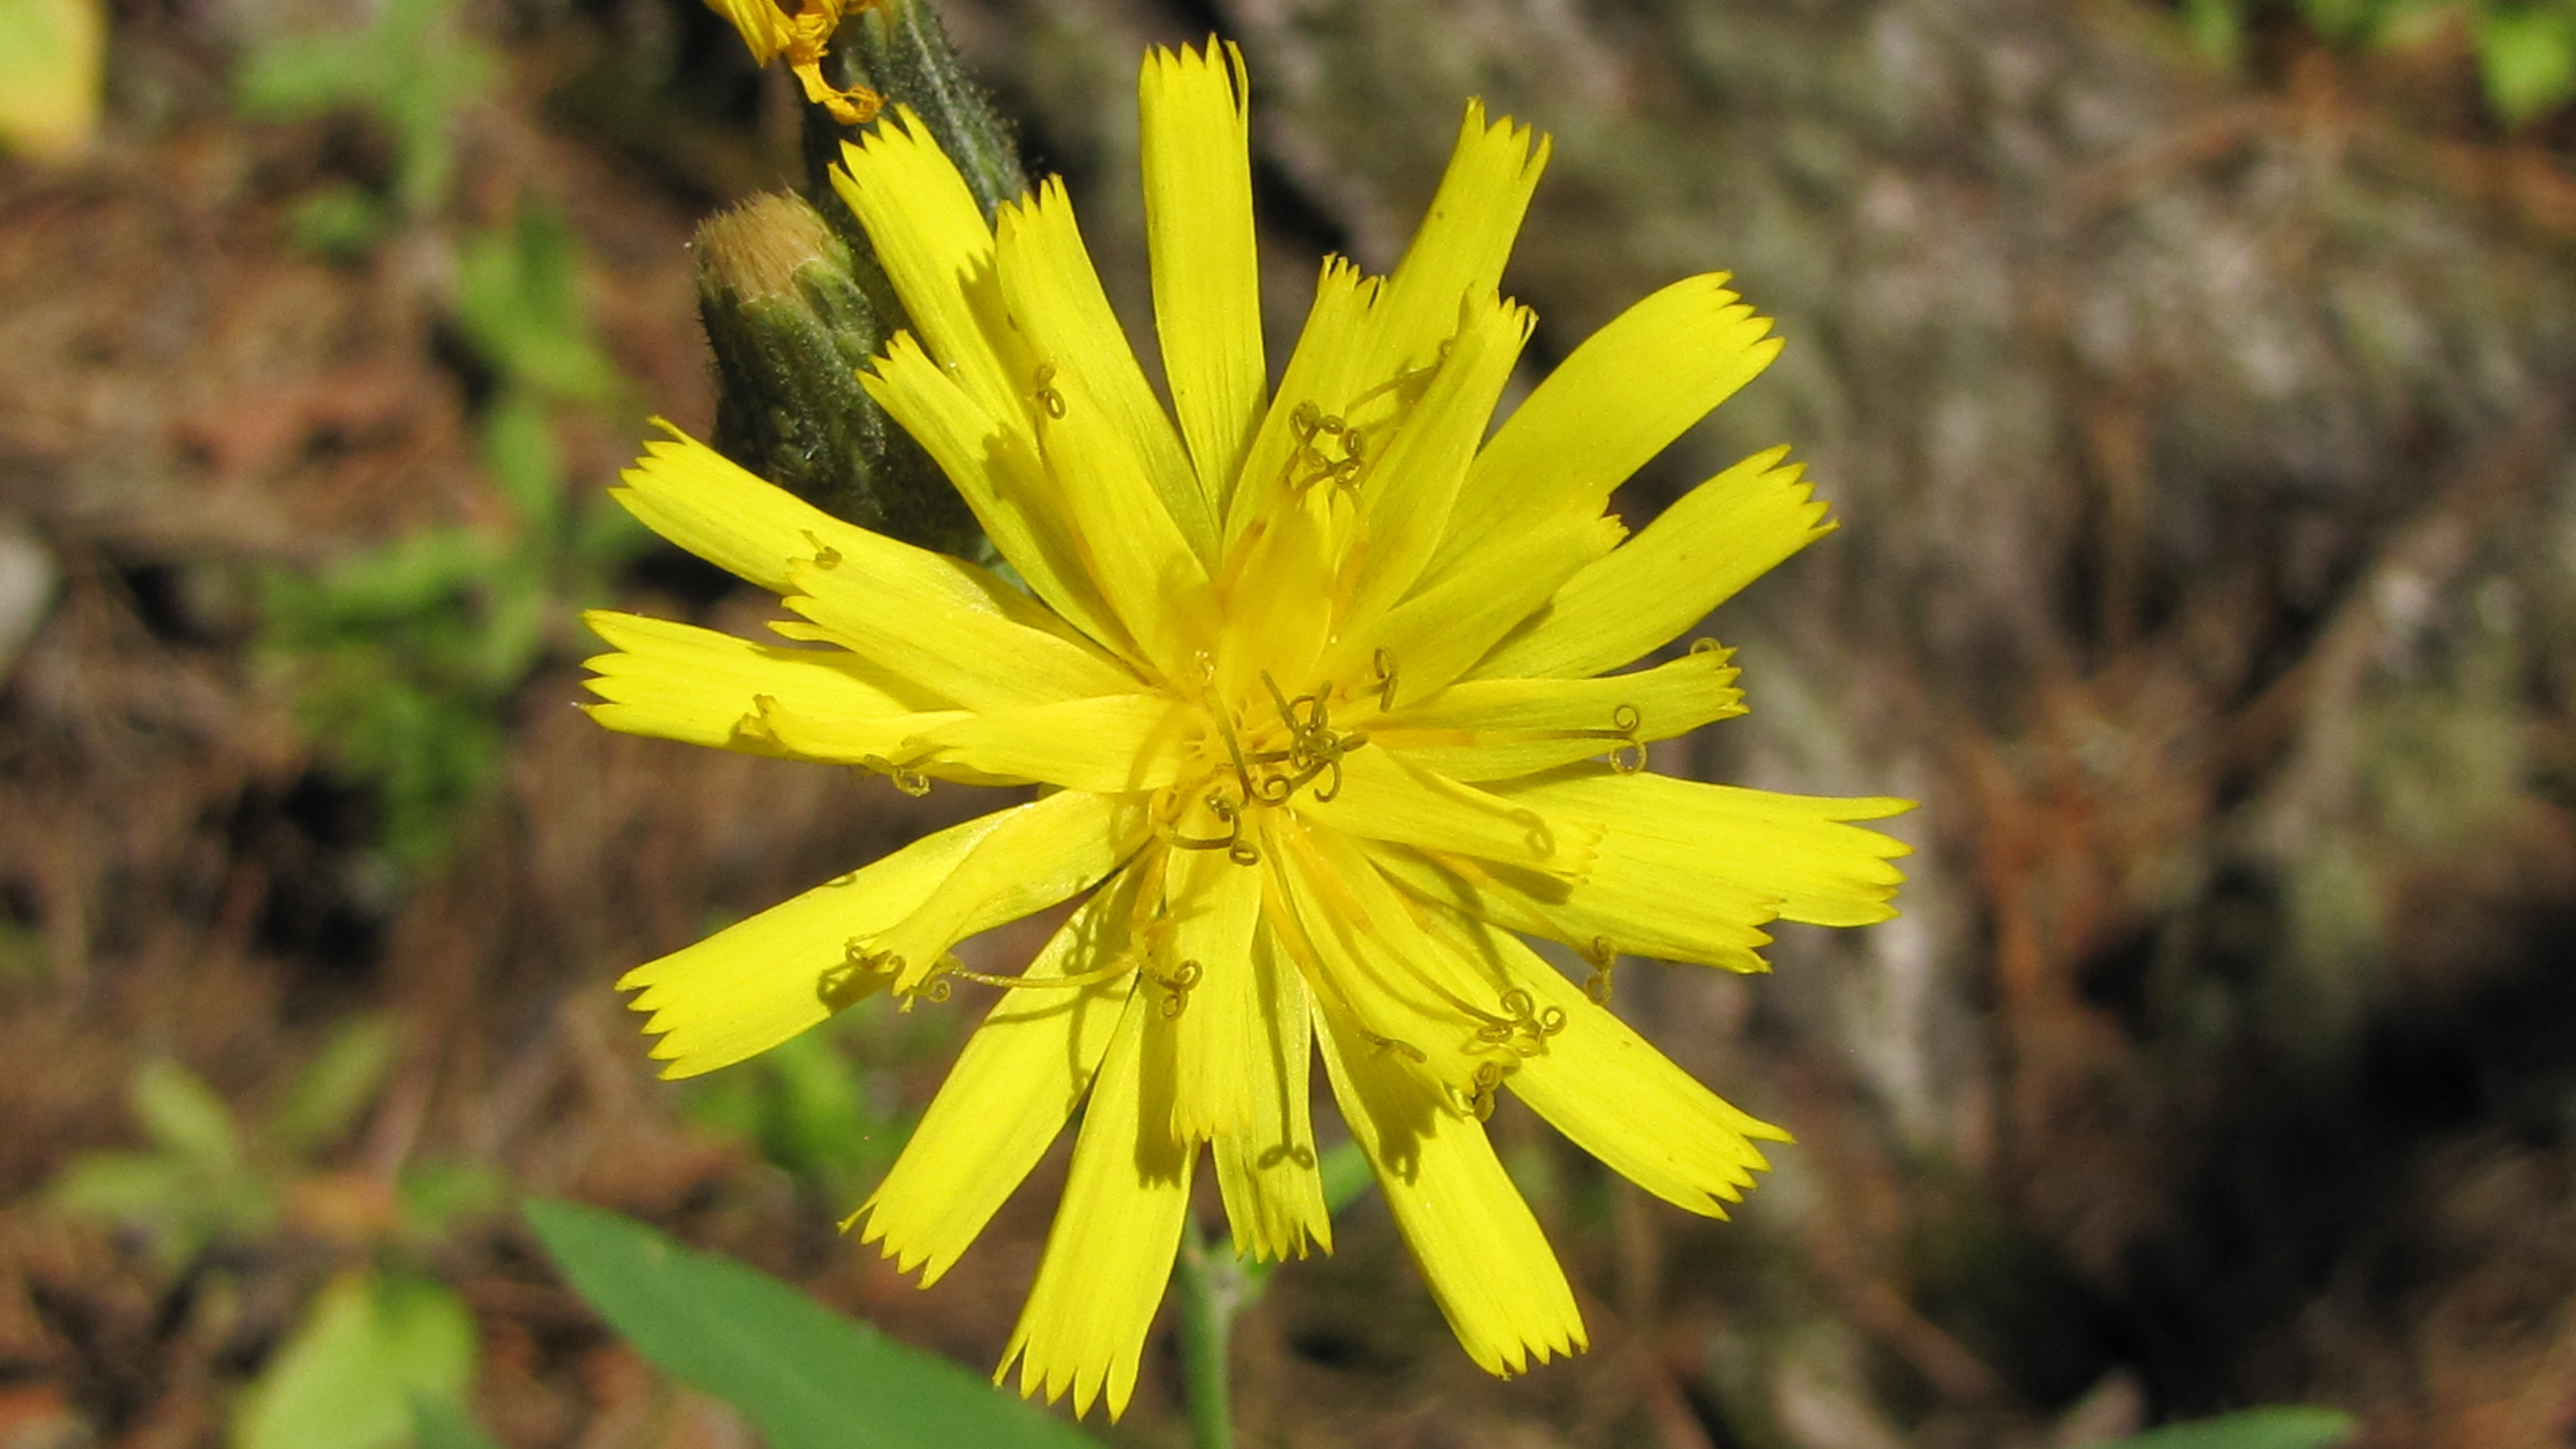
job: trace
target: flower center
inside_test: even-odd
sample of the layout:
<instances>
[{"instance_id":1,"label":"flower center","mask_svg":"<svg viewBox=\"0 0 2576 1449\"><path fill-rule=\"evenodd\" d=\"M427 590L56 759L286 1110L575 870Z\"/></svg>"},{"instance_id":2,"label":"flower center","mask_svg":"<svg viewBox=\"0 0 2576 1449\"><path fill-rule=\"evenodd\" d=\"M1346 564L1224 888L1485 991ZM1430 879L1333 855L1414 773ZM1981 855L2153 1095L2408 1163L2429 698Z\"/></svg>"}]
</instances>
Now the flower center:
<instances>
[{"instance_id":1,"label":"flower center","mask_svg":"<svg viewBox=\"0 0 2576 1449\"><path fill-rule=\"evenodd\" d=\"M1172 787L1166 797L1167 838L1176 848L1225 851L1238 865L1258 864L1260 848L1246 835L1249 810L1288 806L1303 790L1319 802L1331 802L1342 788L1344 758L1369 742L1365 732L1337 730L1331 718L1332 690L1329 686L1290 698L1266 669L1259 676L1267 696L1268 713L1256 703L1240 720L1220 702L1210 699L1207 710L1225 750L1224 762L1192 783ZM1381 679L1370 680L1385 696L1393 681L1381 654ZM1180 828L1200 816L1207 823L1196 831Z\"/></svg>"}]
</instances>

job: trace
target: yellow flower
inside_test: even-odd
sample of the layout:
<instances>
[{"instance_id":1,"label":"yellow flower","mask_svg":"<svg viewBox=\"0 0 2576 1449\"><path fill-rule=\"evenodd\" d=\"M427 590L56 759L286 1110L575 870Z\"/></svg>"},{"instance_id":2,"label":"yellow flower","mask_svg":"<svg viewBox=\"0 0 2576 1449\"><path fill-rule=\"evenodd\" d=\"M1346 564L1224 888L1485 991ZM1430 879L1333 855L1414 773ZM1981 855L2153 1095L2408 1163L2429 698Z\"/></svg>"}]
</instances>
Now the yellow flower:
<instances>
[{"instance_id":1,"label":"yellow flower","mask_svg":"<svg viewBox=\"0 0 2576 1449\"><path fill-rule=\"evenodd\" d=\"M1759 454L1699 485L1632 540L1604 508L1613 488L1767 364L1779 344L1716 275L1663 289L1591 337L1486 439L1532 318L1495 289L1547 149L1472 105L1427 221L1391 279L1331 259L1275 400L1265 384L1240 56L1213 48L1149 56L1139 85L1154 306L1172 407L1162 406L1114 320L1058 182L986 222L956 170L906 115L845 150L840 186L916 325L877 361L868 388L955 480L1017 580L835 521L674 433L625 474L624 504L665 537L783 597L785 646L604 612L594 714L610 728L933 780L1039 783L1037 798L942 832L624 977L674 1077L742 1061L875 990L936 999L959 977L1004 988L889 1176L852 1221L927 1285L948 1270L1087 1097L1067 1188L1003 1371L1020 1361L1020 1388L1124 1410L1207 1147L1239 1252L1277 1259L1331 1246L1308 1103L1315 1057L1445 1315L1475 1362L1501 1375L1585 1346L1573 1294L1481 1126L1506 1089L1610 1166L1685 1210L1721 1217L1783 1134L1711 1095L1603 1008L1613 952L1759 971L1771 919L1851 926L1888 917L1903 845L1847 822L1895 814L1901 800L1802 798L1648 773L1647 745L1742 711L1726 652L1704 644L1618 675L1829 526L1782 449ZM1079 895L1083 902L1021 977L972 976L949 953L963 938ZM1587 992L1523 939L1558 942L1595 962Z\"/></svg>"},{"instance_id":2,"label":"yellow flower","mask_svg":"<svg viewBox=\"0 0 2576 1449\"><path fill-rule=\"evenodd\" d=\"M706 0L707 6L735 26L758 66L785 57L811 103L821 105L843 125L861 125L877 116L884 100L877 92L864 88L843 89L832 85L821 74L821 61L845 11L865 8L873 0L799 0L799 8L793 16L780 10L774 0Z\"/></svg>"}]
</instances>

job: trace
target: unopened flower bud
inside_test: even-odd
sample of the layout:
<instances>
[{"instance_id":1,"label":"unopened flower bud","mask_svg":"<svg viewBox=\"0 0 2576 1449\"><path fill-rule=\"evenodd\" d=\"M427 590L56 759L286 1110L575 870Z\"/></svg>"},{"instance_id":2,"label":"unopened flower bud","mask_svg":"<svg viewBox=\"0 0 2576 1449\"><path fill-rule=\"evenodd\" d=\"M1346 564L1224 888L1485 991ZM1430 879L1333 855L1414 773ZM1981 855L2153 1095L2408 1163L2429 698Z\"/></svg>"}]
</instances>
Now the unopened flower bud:
<instances>
[{"instance_id":1,"label":"unopened flower bud","mask_svg":"<svg viewBox=\"0 0 2576 1449\"><path fill-rule=\"evenodd\" d=\"M877 0L853 6L842 22L828 66L837 65L840 83L881 93L887 106L909 108L927 125L941 149L957 166L988 217L1002 204L1026 194L1028 181L1010 131L983 90L968 73L928 0ZM826 179L817 171L817 195L831 191ZM839 160L836 135L825 160Z\"/></svg>"},{"instance_id":2,"label":"unopened flower bud","mask_svg":"<svg viewBox=\"0 0 2576 1449\"><path fill-rule=\"evenodd\" d=\"M861 279L866 269L812 207L793 195L763 195L706 221L697 233L697 285L718 387L716 446L734 460L827 512L905 541L954 553L973 554L981 548L978 528L953 487L864 390L857 376L899 322L870 301Z\"/></svg>"}]
</instances>

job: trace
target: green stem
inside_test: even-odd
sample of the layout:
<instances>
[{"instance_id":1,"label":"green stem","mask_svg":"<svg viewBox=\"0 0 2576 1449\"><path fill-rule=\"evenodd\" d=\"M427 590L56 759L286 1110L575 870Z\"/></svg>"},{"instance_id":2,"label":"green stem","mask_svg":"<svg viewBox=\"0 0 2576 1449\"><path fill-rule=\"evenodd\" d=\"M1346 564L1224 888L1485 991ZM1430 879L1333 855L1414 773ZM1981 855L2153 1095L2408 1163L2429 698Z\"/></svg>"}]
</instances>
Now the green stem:
<instances>
[{"instance_id":1,"label":"green stem","mask_svg":"<svg viewBox=\"0 0 2576 1449\"><path fill-rule=\"evenodd\" d=\"M1193 1449L1232 1449L1229 1362L1230 1330L1240 1302L1240 1283L1231 1263L1213 1259L1195 1221L1186 1221L1174 1276L1179 1295L1179 1327L1184 1397L1191 1425Z\"/></svg>"}]
</instances>

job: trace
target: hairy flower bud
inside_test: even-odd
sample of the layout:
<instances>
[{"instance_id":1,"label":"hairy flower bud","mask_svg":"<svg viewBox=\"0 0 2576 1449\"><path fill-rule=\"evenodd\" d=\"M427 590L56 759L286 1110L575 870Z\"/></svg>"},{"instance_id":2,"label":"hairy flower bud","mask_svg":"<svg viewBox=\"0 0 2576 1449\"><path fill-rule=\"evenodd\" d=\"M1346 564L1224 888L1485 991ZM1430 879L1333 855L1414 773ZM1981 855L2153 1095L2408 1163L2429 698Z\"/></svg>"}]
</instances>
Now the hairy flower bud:
<instances>
[{"instance_id":1,"label":"hairy flower bud","mask_svg":"<svg viewBox=\"0 0 2576 1449\"><path fill-rule=\"evenodd\" d=\"M981 545L975 522L949 482L864 390L856 377L900 321L868 296L886 291L872 264L855 257L812 206L793 195L773 194L755 198L702 224L697 237L697 285L718 386L717 446L727 455L826 512L876 531L943 551L973 555Z\"/></svg>"},{"instance_id":2,"label":"hairy flower bud","mask_svg":"<svg viewBox=\"0 0 2576 1449\"><path fill-rule=\"evenodd\" d=\"M989 219L1002 203L1022 197L1030 188L1014 139L984 91L969 75L928 0L883 0L853 8L842 22L827 69L837 68L840 83L879 92L889 107L907 107L923 121L943 152L954 162ZM820 162L838 162L840 134L830 134ZM831 127L808 130L810 140ZM818 196L830 188L817 184Z\"/></svg>"}]
</instances>

